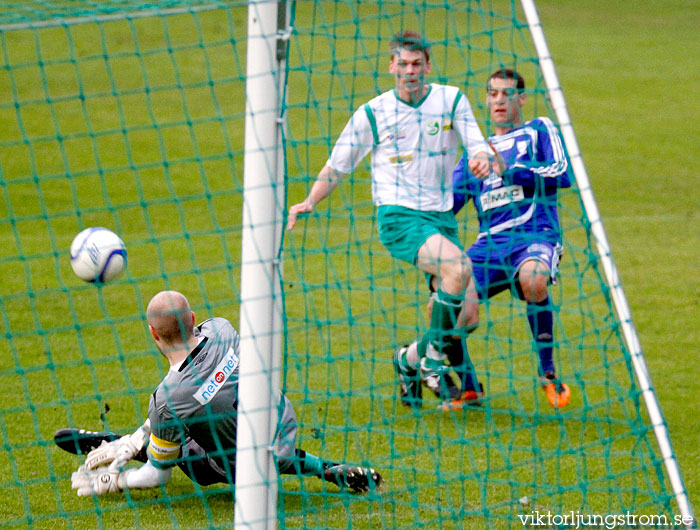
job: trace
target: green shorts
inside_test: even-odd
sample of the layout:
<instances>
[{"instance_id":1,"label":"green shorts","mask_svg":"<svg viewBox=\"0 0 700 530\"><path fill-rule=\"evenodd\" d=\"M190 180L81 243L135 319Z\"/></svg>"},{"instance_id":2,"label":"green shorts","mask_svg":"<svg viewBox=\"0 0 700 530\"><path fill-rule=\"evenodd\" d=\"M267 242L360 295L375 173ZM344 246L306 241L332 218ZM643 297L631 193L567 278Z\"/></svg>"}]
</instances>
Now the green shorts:
<instances>
[{"instance_id":1,"label":"green shorts","mask_svg":"<svg viewBox=\"0 0 700 530\"><path fill-rule=\"evenodd\" d=\"M463 250L458 238L458 228L456 220L452 211L443 212L419 211L395 205L384 205L378 207L378 231L380 240L394 258L416 264L418 251L427 239L434 234L441 234Z\"/></svg>"}]
</instances>

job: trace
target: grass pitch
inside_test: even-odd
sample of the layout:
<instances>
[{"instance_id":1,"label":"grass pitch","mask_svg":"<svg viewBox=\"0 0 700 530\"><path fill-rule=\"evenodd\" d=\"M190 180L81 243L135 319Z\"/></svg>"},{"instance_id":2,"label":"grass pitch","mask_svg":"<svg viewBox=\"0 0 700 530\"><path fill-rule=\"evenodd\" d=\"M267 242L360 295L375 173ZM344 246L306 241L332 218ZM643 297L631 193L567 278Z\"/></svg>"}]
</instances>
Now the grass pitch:
<instances>
[{"instance_id":1,"label":"grass pitch","mask_svg":"<svg viewBox=\"0 0 700 530\"><path fill-rule=\"evenodd\" d=\"M66 425L130 430L145 419L148 396L167 368L152 347L141 315L151 295L164 287L185 291L199 316L223 315L238 323L244 56L232 53L232 41L245 37L246 10L173 17L156 29L145 19L104 25L2 33L0 176L3 198L0 208L0 316L6 340L0 343L0 435L2 439L0 528L229 528L234 512L229 488L196 488L178 471L165 489L97 499L78 499L70 489L69 477L80 461L51 446L52 432ZM564 306L560 315L563 345L560 362L574 378L575 399L565 419L545 407L535 383L524 318L505 296L493 300L471 349L489 392L488 408L447 416L428 410L418 417L398 406L389 354L394 342L413 336L422 321L422 279L388 260L376 240L365 180L352 183L344 183L333 198L331 224L324 209L286 241L285 281L288 313L287 390L299 413L301 446L326 457L369 462L382 470L388 482L383 493L349 497L314 480L284 479L279 508L282 528L520 528L517 515L534 509L612 511L623 505L640 515L659 511L646 495L659 474L659 461L649 457L649 430L635 419L634 395L601 297L593 297L587 318L609 337L578 340L581 306ZM698 5L686 0L632 6L622 3L542 0L537 3L610 243L691 501L700 498L698 451L686 434L700 430L693 380L697 348L700 289L693 265L699 261L698 178L691 159L700 111L693 100ZM302 54L291 50L299 73L290 84L290 204L305 195L305 181L322 165L329 146L317 138L335 138L352 108L391 83L367 74L386 65L368 60L354 66L361 75L339 78L350 84L304 83ZM130 250L127 277L99 289L80 282L71 274L67 248L80 227L104 224L120 232ZM575 197L564 195L564 223L570 241L559 296L574 300L586 259ZM454 83L466 82L459 56L436 56L436 76ZM299 4L300 27L313 21L321 34L332 9ZM330 50L316 42L314 69L331 69ZM466 90L482 123L481 80ZM374 49L338 49L339 70L353 70L343 59ZM332 103L326 110L304 105L325 98ZM600 288L585 275L581 293ZM339 28L335 39L353 34L350 26Z\"/></svg>"}]
</instances>

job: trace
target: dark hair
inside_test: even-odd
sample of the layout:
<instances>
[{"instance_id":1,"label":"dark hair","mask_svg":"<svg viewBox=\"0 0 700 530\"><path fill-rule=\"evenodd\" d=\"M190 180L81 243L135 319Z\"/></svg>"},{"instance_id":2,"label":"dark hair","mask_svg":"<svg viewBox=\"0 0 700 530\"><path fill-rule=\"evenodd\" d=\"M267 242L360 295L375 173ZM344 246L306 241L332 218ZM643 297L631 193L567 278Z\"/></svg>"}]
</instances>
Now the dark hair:
<instances>
[{"instance_id":1,"label":"dark hair","mask_svg":"<svg viewBox=\"0 0 700 530\"><path fill-rule=\"evenodd\" d=\"M421 34L416 31L408 29L396 34L393 37L390 44L390 51L392 55L397 53L401 49L423 51L426 61L430 61L430 45L427 40L425 40Z\"/></svg>"},{"instance_id":2,"label":"dark hair","mask_svg":"<svg viewBox=\"0 0 700 530\"><path fill-rule=\"evenodd\" d=\"M491 80L495 78L515 80L518 91L524 91L525 87L525 82L522 76L514 70L509 68L503 68L496 71L488 78L487 91Z\"/></svg>"}]
</instances>

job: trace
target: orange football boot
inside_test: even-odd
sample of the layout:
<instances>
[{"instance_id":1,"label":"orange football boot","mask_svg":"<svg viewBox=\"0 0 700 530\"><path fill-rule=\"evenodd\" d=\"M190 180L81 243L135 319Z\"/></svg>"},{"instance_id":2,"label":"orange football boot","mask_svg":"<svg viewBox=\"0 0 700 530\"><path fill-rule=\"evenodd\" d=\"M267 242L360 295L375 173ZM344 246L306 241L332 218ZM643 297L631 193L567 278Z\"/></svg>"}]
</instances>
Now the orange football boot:
<instances>
[{"instance_id":1,"label":"orange football boot","mask_svg":"<svg viewBox=\"0 0 700 530\"><path fill-rule=\"evenodd\" d=\"M555 374L549 372L545 375L543 389L551 406L555 408L561 408L569 404L571 393L569 387L560 381Z\"/></svg>"}]
</instances>

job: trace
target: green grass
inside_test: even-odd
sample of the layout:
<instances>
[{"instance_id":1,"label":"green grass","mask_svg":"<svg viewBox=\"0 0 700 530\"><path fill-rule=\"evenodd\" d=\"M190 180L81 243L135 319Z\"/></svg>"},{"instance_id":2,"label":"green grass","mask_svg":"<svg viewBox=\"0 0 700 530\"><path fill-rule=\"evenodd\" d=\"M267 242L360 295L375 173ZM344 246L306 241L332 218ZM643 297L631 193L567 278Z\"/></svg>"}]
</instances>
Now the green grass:
<instances>
[{"instance_id":1,"label":"green grass","mask_svg":"<svg viewBox=\"0 0 700 530\"><path fill-rule=\"evenodd\" d=\"M177 470L166 489L79 500L70 489L69 476L80 462L52 446L53 431L67 425L130 431L145 419L149 395L167 368L151 343L141 315L150 297L161 288L179 289L187 295L200 319L219 314L238 324L246 9L0 33L0 264L4 273L0 288L0 396L0 488L6 501L0 509L0 529L230 528L234 508L229 488L197 488ZM378 241L364 169L285 239L286 364L285 386L300 418L299 445L325 457L373 464L387 478L384 490L364 497L344 494L313 479L284 478L279 503L281 528L521 528L518 516L534 510L595 513L677 514L667 482L660 485L661 461L631 373L574 194L562 195L562 224L566 231L566 253L554 298L562 304L557 319L560 369L574 390L573 403L560 415L551 410L538 389L523 307L502 294L482 310L482 322L469 347L488 394L487 408L447 416L426 408L417 416L398 404L390 354L396 344L416 336L424 324L425 285L419 274L392 261ZM700 258L696 173L690 160L700 112L692 97L699 6L682 0L638 4L539 0L538 7L601 214L691 502L700 496L700 454L687 435L700 429L692 380L697 349L700 290L694 266ZM528 55L528 39L510 38L509 19L461 13L443 21L442 3L423 2L418 14L391 1L386 6L299 2L290 56L288 153L289 205L302 198L351 110L391 84L386 74L385 37L401 25L422 25L435 42L435 79L463 86L483 124L483 77L500 61L509 64L511 50ZM128 245L129 265L125 277L101 288L79 282L70 269L67 247L80 228L101 224L117 231ZM529 112L547 112L532 63L521 64L531 89ZM473 237L473 218L463 219L466 241ZM503 2L493 2L493 11L504 15ZM439 44L444 32L456 47Z\"/></svg>"},{"instance_id":2,"label":"green grass","mask_svg":"<svg viewBox=\"0 0 700 530\"><path fill-rule=\"evenodd\" d=\"M699 57L685 48L692 42L699 7L691 2L658 2L641 4L633 8L623 3L594 2L579 11L571 2L538 2L540 11L599 207L646 359L652 381L670 431L671 439L691 501L700 499L697 447L687 442L687 433L700 429L700 418L694 411L697 399L688 378L697 372L695 358L700 332L696 323L699 313L700 288L693 267L700 259L700 226L696 201L698 180L693 161L692 137L700 118L699 109L672 95L678 87L690 86Z\"/></svg>"}]
</instances>

